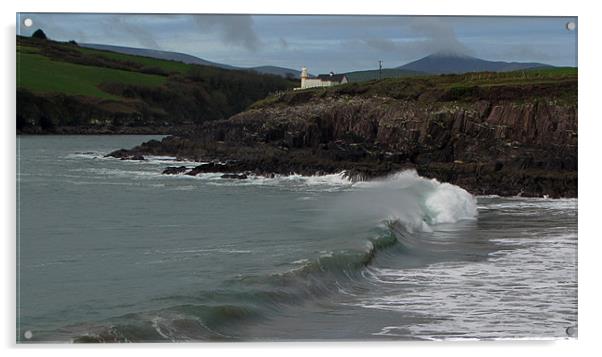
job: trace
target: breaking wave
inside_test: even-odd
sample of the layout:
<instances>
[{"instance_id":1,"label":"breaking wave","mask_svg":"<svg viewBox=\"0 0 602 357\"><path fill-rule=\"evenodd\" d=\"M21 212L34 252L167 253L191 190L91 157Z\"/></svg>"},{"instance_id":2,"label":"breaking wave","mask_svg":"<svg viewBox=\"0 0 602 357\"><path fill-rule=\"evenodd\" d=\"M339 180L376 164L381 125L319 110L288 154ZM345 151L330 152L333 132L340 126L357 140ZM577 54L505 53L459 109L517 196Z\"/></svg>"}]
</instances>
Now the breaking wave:
<instances>
[{"instance_id":1,"label":"breaking wave","mask_svg":"<svg viewBox=\"0 0 602 357\"><path fill-rule=\"evenodd\" d=\"M403 253L409 251L419 254L421 235L428 235L442 225L448 225L463 220L474 220L477 215L476 200L470 193L457 186L421 177L414 171L405 171L380 180L352 183L353 190L341 193L340 198L332 203L327 219L337 219L337 227L353 225L374 227L372 237L367 237L363 248L349 249L345 247L294 261L290 269L265 275L244 275L224 283L224 287L218 290L200 292L197 296L181 298L176 296L166 299L171 306L162 309L131 314L113 319L103 327L87 328L74 335L73 342L113 342L169 340L173 341L238 339L236 326L274 316L282 307L298 304L334 294L353 294L354 285L366 278L366 273L380 254L397 259L404 259ZM293 175L279 180L303 180L320 184L345 183L343 175L324 177L303 178Z\"/></svg>"},{"instance_id":2,"label":"breaking wave","mask_svg":"<svg viewBox=\"0 0 602 357\"><path fill-rule=\"evenodd\" d=\"M392 222L398 222L408 233L419 232L431 232L436 225L453 223L463 220L474 220L477 216L477 208L476 199L464 189L448 183L442 183L434 179L420 177L415 170L408 170L390 176L384 179L354 183L355 190L345 195L337 202L334 211L338 212L342 221L354 222L369 221L376 223L385 221Z\"/></svg>"}]
</instances>

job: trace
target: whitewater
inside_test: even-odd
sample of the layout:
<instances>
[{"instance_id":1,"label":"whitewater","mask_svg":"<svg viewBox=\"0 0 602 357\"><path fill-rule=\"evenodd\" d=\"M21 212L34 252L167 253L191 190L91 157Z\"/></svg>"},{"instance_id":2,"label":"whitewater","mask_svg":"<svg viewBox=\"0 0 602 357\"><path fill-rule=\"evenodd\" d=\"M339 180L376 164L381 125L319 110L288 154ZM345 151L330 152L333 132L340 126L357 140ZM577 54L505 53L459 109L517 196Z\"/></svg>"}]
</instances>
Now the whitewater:
<instances>
[{"instance_id":1,"label":"whitewater","mask_svg":"<svg viewBox=\"0 0 602 357\"><path fill-rule=\"evenodd\" d=\"M116 148L129 147L154 137L126 136L72 136L68 137L19 137L18 161L18 304L17 325L20 342L102 342L391 339L398 340L498 339L517 338L543 339L575 338L577 329L577 200L486 196L475 197L460 187L420 176L414 171L403 171L375 181L351 182L344 173L321 176L250 176L245 180L222 179L218 172L193 176L160 174L167 165L194 167L200 163L176 161L174 157L149 157L144 161L129 161L103 157Z\"/></svg>"}]
</instances>

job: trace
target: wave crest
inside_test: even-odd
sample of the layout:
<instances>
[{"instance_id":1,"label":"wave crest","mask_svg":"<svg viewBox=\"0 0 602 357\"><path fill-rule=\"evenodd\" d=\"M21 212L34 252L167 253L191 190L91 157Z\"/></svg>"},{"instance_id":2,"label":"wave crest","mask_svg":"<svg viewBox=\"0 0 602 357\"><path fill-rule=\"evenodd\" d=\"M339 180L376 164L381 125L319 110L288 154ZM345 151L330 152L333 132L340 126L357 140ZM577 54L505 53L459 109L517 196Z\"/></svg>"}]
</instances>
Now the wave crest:
<instances>
[{"instance_id":1,"label":"wave crest","mask_svg":"<svg viewBox=\"0 0 602 357\"><path fill-rule=\"evenodd\" d=\"M406 170L383 179L365 182L359 182L353 185L359 190L350 192L339 200L336 211L349 212L346 218L351 221L358 221L358 219L371 219L377 222L388 221L398 221L409 233L416 232L431 232L434 225L456 222L467 219L475 219L477 215L477 208L476 199L468 192L460 187L447 183L442 183L435 179L429 179L419 176L415 170Z\"/></svg>"}]
</instances>

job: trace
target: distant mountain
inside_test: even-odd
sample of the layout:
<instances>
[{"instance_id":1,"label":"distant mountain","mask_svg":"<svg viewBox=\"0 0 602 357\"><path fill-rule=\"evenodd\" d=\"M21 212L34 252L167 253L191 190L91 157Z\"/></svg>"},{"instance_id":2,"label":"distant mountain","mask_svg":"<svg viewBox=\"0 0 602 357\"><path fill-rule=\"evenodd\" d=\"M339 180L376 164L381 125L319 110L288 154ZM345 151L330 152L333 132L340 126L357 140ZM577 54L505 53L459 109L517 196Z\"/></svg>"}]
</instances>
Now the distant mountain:
<instances>
[{"instance_id":1,"label":"distant mountain","mask_svg":"<svg viewBox=\"0 0 602 357\"><path fill-rule=\"evenodd\" d=\"M416 71L397 68L383 68L381 73L379 75L379 70L372 70L356 71L345 73L350 83L351 82L360 82L379 79L390 78L394 78L407 77L421 75L426 75L427 73Z\"/></svg>"},{"instance_id":2,"label":"distant mountain","mask_svg":"<svg viewBox=\"0 0 602 357\"><path fill-rule=\"evenodd\" d=\"M400 69L423 72L430 74L458 73L490 71L497 72L503 72L527 69L553 67L549 65L538 63L507 62L501 61L490 61L464 55L454 54L443 54L439 53L430 55L396 68Z\"/></svg>"},{"instance_id":3,"label":"distant mountain","mask_svg":"<svg viewBox=\"0 0 602 357\"><path fill-rule=\"evenodd\" d=\"M148 57L159 59L178 61L188 64L194 64L212 66L227 69L238 69L236 67L224 64L209 61L190 55L182 53L149 49L110 45L79 43L78 45L82 47L110 51L124 54Z\"/></svg>"},{"instance_id":4,"label":"distant mountain","mask_svg":"<svg viewBox=\"0 0 602 357\"><path fill-rule=\"evenodd\" d=\"M290 73L293 78L300 78L300 71L282 67L272 66L261 66L248 68L238 67L220 63L213 62L194 56L182 53L176 52L148 49L120 46L97 44L80 43L79 46L89 48L110 51L125 54L149 57L158 59L178 61L188 64L194 64L218 67L223 69L244 70L252 70L261 74L268 74L277 75L283 77L287 77Z\"/></svg>"}]
</instances>

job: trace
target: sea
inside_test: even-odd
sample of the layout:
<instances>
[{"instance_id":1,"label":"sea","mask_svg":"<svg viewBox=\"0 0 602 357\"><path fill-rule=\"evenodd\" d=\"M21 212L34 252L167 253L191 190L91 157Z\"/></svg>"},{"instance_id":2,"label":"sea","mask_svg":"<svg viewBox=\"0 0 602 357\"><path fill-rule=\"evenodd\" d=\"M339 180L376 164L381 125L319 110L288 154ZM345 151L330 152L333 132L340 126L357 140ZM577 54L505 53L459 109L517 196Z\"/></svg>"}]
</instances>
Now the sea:
<instances>
[{"instance_id":1,"label":"sea","mask_svg":"<svg viewBox=\"0 0 602 357\"><path fill-rule=\"evenodd\" d=\"M577 338L577 199L474 196L460 187L419 176L415 171L403 171L379 180L351 183L343 173L321 176L249 176L247 180L223 179L219 173L194 176L160 174L166 166L197 166L198 162L177 161L175 157L148 157L142 162L103 157L114 149L129 148L159 136L17 136L17 343L244 341L550 339Z\"/></svg>"}]
</instances>

